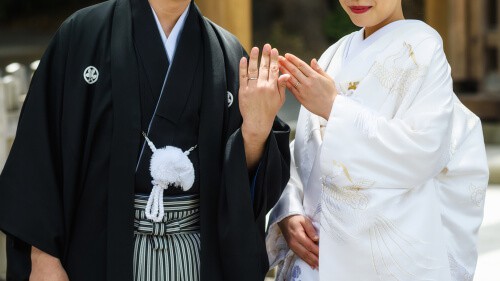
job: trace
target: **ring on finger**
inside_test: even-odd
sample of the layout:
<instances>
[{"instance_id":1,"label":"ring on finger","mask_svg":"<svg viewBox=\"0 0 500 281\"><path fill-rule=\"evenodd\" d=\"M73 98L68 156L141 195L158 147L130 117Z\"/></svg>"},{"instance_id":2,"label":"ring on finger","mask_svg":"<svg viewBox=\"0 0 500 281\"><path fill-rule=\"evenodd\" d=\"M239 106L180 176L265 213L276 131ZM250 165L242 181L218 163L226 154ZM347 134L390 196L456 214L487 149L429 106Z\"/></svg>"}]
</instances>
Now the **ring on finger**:
<instances>
[{"instance_id":1,"label":"ring on finger","mask_svg":"<svg viewBox=\"0 0 500 281\"><path fill-rule=\"evenodd\" d=\"M294 86L295 88L299 88L297 87L300 86L301 83L298 81L297 81Z\"/></svg>"},{"instance_id":2,"label":"ring on finger","mask_svg":"<svg viewBox=\"0 0 500 281\"><path fill-rule=\"evenodd\" d=\"M248 80L258 80L258 78L254 77L249 77Z\"/></svg>"}]
</instances>

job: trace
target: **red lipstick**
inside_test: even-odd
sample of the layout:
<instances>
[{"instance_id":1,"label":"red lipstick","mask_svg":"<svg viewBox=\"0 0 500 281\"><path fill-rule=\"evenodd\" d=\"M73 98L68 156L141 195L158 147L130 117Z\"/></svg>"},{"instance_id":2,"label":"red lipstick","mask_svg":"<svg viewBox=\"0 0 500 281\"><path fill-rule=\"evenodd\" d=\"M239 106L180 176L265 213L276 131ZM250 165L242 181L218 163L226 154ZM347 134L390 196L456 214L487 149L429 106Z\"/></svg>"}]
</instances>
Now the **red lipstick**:
<instances>
[{"instance_id":1,"label":"red lipstick","mask_svg":"<svg viewBox=\"0 0 500 281\"><path fill-rule=\"evenodd\" d=\"M351 6L349 7L353 13L358 14L362 14L368 11L373 7L370 6Z\"/></svg>"}]
</instances>

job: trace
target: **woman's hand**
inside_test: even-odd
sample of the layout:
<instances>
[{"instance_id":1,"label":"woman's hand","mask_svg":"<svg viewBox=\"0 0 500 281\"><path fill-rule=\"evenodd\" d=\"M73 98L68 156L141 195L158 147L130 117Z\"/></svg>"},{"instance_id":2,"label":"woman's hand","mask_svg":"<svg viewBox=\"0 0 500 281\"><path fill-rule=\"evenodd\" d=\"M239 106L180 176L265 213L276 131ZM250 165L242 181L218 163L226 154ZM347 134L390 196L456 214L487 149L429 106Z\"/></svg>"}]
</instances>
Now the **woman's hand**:
<instances>
[{"instance_id":1,"label":"woman's hand","mask_svg":"<svg viewBox=\"0 0 500 281\"><path fill-rule=\"evenodd\" d=\"M313 225L312 224L311 220L304 216L300 215L293 215L284 219L280 222L278 224L289 247L293 252L314 269L318 268L319 264L319 245L318 247L319 238Z\"/></svg>"},{"instance_id":2,"label":"woman's hand","mask_svg":"<svg viewBox=\"0 0 500 281\"><path fill-rule=\"evenodd\" d=\"M259 55L259 49L255 47L251 50L249 62L246 58L242 58L240 62L240 78L239 101L240 111L243 119L243 123L241 128L244 142L247 159L247 165L250 169L256 166L261 156L266 141L271 131L275 118L285 101L286 82L290 75L282 75L280 78L278 60L279 54L277 49L272 49L271 45L267 44L263 47L260 68L258 63Z\"/></svg>"},{"instance_id":3,"label":"woman's hand","mask_svg":"<svg viewBox=\"0 0 500 281\"><path fill-rule=\"evenodd\" d=\"M335 98L338 94L333 79L325 72L321 68L315 59L311 60L311 65L309 65L292 54L286 54L285 57L279 57L280 70L284 73L292 75L291 76L287 83L287 87L301 104L311 112L328 120L330 115Z\"/></svg>"}]
</instances>

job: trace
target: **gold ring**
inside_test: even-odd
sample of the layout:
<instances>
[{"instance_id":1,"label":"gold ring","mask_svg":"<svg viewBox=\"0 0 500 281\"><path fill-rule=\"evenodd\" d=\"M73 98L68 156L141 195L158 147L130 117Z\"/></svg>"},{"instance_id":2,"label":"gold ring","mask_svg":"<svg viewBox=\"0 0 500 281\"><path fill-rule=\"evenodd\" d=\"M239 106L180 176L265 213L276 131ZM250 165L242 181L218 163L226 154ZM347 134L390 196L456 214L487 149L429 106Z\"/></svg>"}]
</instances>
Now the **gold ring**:
<instances>
[{"instance_id":1,"label":"gold ring","mask_svg":"<svg viewBox=\"0 0 500 281\"><path fill-rule=\"evenodd\" d=\"M258 78L255 78L252 77L248 78L248 80L258 80Z\"/></svg>"}]
</instances>

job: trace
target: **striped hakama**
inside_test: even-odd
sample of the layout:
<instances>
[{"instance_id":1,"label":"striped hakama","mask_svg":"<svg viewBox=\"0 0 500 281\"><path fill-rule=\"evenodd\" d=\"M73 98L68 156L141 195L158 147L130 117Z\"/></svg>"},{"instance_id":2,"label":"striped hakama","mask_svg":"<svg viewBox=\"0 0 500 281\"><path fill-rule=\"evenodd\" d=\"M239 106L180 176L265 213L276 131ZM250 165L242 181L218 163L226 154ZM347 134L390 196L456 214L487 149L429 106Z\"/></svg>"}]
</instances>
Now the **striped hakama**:
<instances>
[{"instance_id":1,"label":"striped hakama","mask_svg":"<svg viewBox=\"0 0 500 281\"><path fill-rule=\"evenodd\" d=\"M156 223L146 218L145 213L145 208L147 204L148 196L144 195L136 195L134 203L135 212L134 229L135 242L134 247L134 281L195 281L200 280L200 234L199 195L164 197L164 204L165 214L162 222Z\"/></svg>"}]
</instances>

